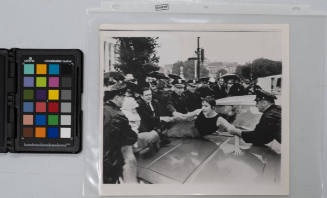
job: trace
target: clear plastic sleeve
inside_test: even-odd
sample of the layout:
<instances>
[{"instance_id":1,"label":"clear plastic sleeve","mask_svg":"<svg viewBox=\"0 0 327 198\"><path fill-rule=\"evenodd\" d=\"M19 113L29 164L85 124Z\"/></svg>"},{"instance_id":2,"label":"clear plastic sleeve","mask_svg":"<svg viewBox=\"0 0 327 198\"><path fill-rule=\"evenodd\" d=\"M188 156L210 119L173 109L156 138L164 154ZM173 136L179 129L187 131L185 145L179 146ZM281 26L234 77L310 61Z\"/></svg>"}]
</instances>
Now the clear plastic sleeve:
<instances>
[{"instance_id":1,"label":"clear plastic sleeve","mask_svg":"<svg viewBox=\"0 0 327 198\"><path fill-rule=\"evenodd\" d=\"M316 1L312 4L303 1L289 2L269 2L247 1L247 3L221 1L217 2L213 1L102 1L102 8L90 8L87 12L88 17L87 48L85 55L85 104L84 113L85 126L83 150L85 158L85 173L83 195L87 197L98 197L100 168L99 161L99 126L99 101L100 93L99 40L99 28L101 24L289 24L290 32L289 38L290 48L290 65L289 69L290 95L290 128L289 159L290 189L289 197L299 198L316 197L327 197L323 187L326 176L325 168L326 164L326 126L325 122L327 107L324 100L327 96L326 71L326 51L327 41L326 37L327 25L326 20L327 6L325 2ZM193 195L202 195L202 191L198 193ZM321 7L317 6L321 2Z\"/></svg>"}]
</instances>

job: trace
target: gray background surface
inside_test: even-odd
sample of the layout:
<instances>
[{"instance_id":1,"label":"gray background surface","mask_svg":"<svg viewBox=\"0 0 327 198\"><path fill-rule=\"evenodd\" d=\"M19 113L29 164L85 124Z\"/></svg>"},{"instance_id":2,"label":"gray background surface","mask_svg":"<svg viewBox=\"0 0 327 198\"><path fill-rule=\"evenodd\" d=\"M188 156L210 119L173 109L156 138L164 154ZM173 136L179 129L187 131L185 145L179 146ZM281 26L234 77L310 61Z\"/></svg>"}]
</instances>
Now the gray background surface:
<instances>
[{"instance_id":1,"label":"gray background surface","mask_svg":"<svg viewBox=\"0 0 327 198\"><path fill-rule=\"evenodd\" d=\"M326 91L325 77L327 73L325 69L326 59L326 31L327 23L325 17L275 16L245 16L225 15L221 16L205 15L157 15L150 17L146 14L110 14L98 20L96 15L86 16L86 7L98 7L99 0L70 1L58 0L31 0L27 1L9 0L1 0L0 5L0 48L81 48L85 53L85 90L83 98L83 105L85 113L84 132L84 145L82 153L76 155L50 154L0 154L0 197L9 198L29 197L33 198L50 197L81 197L85 195L94 197L95 186L87 180L96 178L96 161L88 159L96 159L96 148L98 123L97 119L98 99L93 96L98 96L98 55L94 49L97 45L97 34L90 34L90 28L95 28L97 23L175 23L179 21L186 23L202 22L211 23L290 23L290 87L290 120L290 198L315 198L322 197L322 184L324 169L322 162L324 158L322 151L327 149L323 143L326 138L323 134L326 126L324 122L327 105L325 105ZM86 175L94 175L86 179ZM94 43L87 44L87 40ZM90 35L95 37L89 39Z\"/></svg>"}]
</instances>

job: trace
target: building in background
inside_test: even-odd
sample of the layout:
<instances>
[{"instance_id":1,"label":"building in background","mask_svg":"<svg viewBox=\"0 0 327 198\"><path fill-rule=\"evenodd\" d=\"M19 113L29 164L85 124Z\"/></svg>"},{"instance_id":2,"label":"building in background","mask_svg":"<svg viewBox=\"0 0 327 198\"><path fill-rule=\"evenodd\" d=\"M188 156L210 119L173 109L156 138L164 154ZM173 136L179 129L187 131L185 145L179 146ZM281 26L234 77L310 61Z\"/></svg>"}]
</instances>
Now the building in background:
<instances>
[{"instance_id":1,"label":"building in background","mask_svg":"<svg viewBox=\"0 0 327 198\"><path fill-rule=\"evenodd\" d=\"M104 43L104 72L106 73L110 71L115 71L114 65L117 61L117 56L115 52L117 47L116 40L112 38L108 38Z\"/></svg>"},{"instance_id":2,"label":"building in background","mask_svg":"<svg viewBox=\"0 0 327 198\"><path fill-rule=\"evenodd\" d=\"M224 69L225 73L220 74L222 75L226 73L235 73L237 65L239 65L235 62L209 62L207 63L206 64L206 68L208 69L209 73L209 77L216 78L218 75L219 71L223 71Z\"/></svg>"},{"instance_id":3,"label":"building in background","mask_svg":"<svg viewBox=\"0 0 327 198\"><path fill-rule=\"evenodd\" d=\"M167 64L169 65L161 66L160 67L159 72L163 73L167 76L169 75L167 74L172 74L172 72L173 64Z\"/></svg>"}]
</instances>

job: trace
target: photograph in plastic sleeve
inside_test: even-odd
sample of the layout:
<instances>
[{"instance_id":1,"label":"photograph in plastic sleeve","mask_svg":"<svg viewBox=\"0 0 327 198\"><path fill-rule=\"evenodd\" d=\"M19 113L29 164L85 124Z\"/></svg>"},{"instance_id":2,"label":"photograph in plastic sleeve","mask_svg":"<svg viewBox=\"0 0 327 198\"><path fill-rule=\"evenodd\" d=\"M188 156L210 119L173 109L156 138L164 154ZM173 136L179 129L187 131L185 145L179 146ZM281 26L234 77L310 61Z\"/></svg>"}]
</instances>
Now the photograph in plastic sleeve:
<instances>
[{"instance_id":1,"label":"photograph in plastic sleeve","mask_svg":"<svg viewBox=\"0 0 327 198\"><path fill-rule=\"evenodd\" d=\"M187 25L171 26L150 25L136 26L102 25L100 29L101 96L100 135L100 195L177 195L192 194L285 195L289 190L289 142L288 135L289 131L288 114L289 105L288 74L288 25Z\"/></svg>"}]
</instances>

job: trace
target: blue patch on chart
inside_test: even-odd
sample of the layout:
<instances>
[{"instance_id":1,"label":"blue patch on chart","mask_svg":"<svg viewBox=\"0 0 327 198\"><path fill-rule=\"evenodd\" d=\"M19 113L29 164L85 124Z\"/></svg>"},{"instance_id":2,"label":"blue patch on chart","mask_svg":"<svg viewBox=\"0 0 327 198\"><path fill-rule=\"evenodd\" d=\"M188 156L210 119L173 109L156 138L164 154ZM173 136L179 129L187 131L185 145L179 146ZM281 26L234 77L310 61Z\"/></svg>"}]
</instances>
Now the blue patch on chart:
<instances>
[{"instance_id":1,"label":"blue patch on chart","mask_svg":"<svg viewBox=\"0 0 327 198\"><path fill-rule=\"evenodd\" d=\"M59 136L59 129L58 128L50 127L48 129L48 133L47 137L50 138L58 138Z\"/></svg>"}]
</instances>

